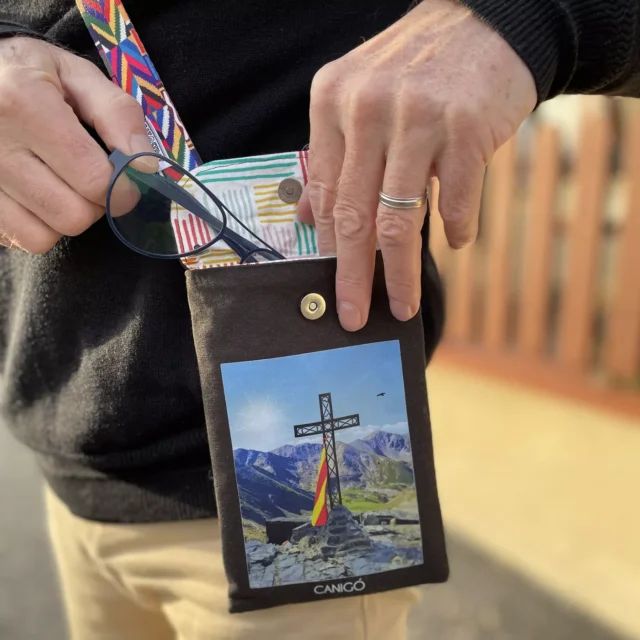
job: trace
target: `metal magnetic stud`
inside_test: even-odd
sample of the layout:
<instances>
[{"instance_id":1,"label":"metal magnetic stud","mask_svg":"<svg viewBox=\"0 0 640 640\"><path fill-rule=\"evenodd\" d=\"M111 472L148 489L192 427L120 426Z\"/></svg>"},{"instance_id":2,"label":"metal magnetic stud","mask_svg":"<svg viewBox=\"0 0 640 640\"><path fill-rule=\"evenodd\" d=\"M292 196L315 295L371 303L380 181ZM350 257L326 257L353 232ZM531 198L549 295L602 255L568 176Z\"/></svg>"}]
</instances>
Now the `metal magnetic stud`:
<instances>
[{"instance_id":1,"label":"metal magnetic stud","mask_svg":"<svg viewBox=\"0 0 640 640\"><path fill-rule=\"evenodd\" d=\"M279 185L278 190L279 198L284 202L290 204L297 203L301 198L303 190L303 185L297 180L293 178L284 179Z\"/></svg>"},{"instance_id":2,"label":"metal magnetic stud","mask_svg":"<svg viewBox=\"0 0 640 640\"><path fill-rule=\"evenodd\" d=\"M326 310L326 303L324 299L320 294L314 293L310 293L303 298L300 306L302 314L306 319L312 320L316 320L322 317Z\"/></svg>"}]
</instances>

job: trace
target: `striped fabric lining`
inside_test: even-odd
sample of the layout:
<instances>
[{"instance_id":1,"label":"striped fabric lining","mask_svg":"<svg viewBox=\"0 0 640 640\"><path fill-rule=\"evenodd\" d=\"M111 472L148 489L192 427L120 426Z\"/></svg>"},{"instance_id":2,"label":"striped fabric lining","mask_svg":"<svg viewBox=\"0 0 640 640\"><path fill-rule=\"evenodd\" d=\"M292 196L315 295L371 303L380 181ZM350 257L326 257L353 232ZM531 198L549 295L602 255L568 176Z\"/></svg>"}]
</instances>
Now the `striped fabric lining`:
<instances>
[{"instance_id":1,"label":"striped fabric lining","mask_svg":"<svg viewBox=\"0 0 640 640\"><path fill-rule=\"evenodd\" d=\"M307 151L301 151L230 160L214 161L196 168L192 173L211 191L254 233L289 259L319 256L314 228L299 221L296 214L296 205L283 202L278 195L279 183L286 178L294 178L304 185L307 181ZM175 232L180 246L186 248L207 243L207 230L197 219L176 205L172 215ZM223 241L219 241L211 248L202 254L184 260L189 269L198 269L229 266L239 264L239 258ZM258 245L261 245L236 221L228 215L228 228ZM202 202L212 212L216 211L214 203Z\"/></svg>"}]
</instances>

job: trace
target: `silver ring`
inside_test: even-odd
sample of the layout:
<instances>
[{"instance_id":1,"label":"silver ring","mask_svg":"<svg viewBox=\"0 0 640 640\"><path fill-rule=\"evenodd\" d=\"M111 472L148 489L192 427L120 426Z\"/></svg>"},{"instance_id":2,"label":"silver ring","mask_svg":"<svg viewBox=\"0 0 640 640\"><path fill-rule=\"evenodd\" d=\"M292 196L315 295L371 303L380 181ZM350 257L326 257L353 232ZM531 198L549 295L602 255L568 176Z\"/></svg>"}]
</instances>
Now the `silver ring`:
<instances>
[{"instance_id":1,"label":"silver ring","mask_svg":"<svg viewBox=\"0 0 640 640\"><path fill-rule=\"evenodd\" d=\"M379 200L381 204L391 209L407 210L408 209L417 209L423 207L427 201L427 192L425 189L425 193L421 196L417 198L398 198L390 196L381 191L379 194Z\"/></svg>"}]
</instances>

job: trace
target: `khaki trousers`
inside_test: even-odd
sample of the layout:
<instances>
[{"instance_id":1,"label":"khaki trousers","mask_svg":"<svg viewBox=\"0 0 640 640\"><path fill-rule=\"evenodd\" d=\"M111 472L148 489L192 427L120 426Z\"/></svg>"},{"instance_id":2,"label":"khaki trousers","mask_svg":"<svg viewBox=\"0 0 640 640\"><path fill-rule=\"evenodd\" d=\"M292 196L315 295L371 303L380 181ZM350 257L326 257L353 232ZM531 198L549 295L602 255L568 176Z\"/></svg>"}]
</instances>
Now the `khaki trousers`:
<instances>
[{"instance_id":1,"label":"khaki trousers","mask_svg":"<svg viewBox=\"0 0 640 640\"><path fill-rule=\"evenodd\" d=\"M136 525L116 525L91 522L75 517L51 491L47 490L46 499L50 534L58 567L69 627L71 640L299 640L405 640L407 636L407 619L412 607L419 598L419 590L413 589L282 607L242 614L229 614L227 610L227 584L223 568L220 537L216 520Z\"/></svg>"}]
</instances>

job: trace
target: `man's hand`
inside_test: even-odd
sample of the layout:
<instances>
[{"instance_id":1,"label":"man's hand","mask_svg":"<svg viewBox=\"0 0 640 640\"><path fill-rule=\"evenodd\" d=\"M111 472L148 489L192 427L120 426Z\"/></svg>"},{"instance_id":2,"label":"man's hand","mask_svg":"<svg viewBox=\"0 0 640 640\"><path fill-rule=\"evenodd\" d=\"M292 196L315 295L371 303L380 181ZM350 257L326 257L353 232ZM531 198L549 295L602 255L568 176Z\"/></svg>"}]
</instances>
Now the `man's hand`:
<instances>
[{"instance_id":1,"label":"man's hand","mask_svg":"<svg viewBox=\"0 0 640 640\"><path fill-rule=\"evenodd\" d=\"M0 40L0 243L6 246L17 246L31 253L42 254L52 248L63 235L78 235L89 227L104 213L107 188L113 169L105 153L81 125L80 119L95 129L108 147L128 153L152 151L146 132L142 110L137 102L104 77L93 64L46 43L23 37Z\"/></svg>"},{"instance_id":2,"label":"man's hand","mask_svg":"<svg viewBox=\"0 0 640 640\"><path fill-rule=\"evenodd\" d=\"M510 138L536 105L537 96L534 81L525 65L501 37L454 0L425 0L389 29L319 71L312 85L309 183L299 207L300 218L316 225L321 253L337 255L337 298L340 321L346 330L362 329L368 317L377 240L382 251L391 310L397 319L405 321L416 315L420 301L421 232L426 209L392 210L379 204L379 191L398 198L415 198L424 195L430 176L436 175L440 183L439 207L450 246L459 248L475 240L485 168L498 148Z\"/></svg>"}]
</instances>

